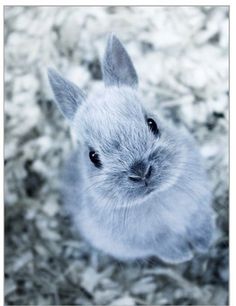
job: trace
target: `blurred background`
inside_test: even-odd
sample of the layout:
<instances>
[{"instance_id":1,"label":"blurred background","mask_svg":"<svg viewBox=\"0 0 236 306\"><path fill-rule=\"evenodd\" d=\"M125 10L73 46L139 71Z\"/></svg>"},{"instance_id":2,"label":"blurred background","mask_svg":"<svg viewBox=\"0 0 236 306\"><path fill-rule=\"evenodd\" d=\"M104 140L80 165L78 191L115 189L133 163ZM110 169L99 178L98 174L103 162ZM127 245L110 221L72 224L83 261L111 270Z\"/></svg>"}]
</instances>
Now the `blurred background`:
<instances>
[{"instance_id":1,"label":"blurred background","mask_svg":"<svg viewBox=\"0 0 236 306\"><path fill-rule=\"evenodd\" d=\"M150 304L167 305L226 305L228 301L228 95L228 7L5 7L5 220L5 300L7 305L21 304L26 305L146 305ZM214 195L214 207L217 217L217 241L207 254L196 257L190 262L175 266L167 265L155 259L127 264L122 264L92 249L76 234L72 232L69 219L64 213L58 190L60 172L72 149L72 143L68 126L53 103L46 75L46 67L53 66L89 93L101 85L101 71L99 62L104 52L107 36L110 31L114 32L124 44L133 60L140 79L140 89L150 107L157 109L177 124L184 125L194 136L205 159Z\"/></svg>"}]
</instances>

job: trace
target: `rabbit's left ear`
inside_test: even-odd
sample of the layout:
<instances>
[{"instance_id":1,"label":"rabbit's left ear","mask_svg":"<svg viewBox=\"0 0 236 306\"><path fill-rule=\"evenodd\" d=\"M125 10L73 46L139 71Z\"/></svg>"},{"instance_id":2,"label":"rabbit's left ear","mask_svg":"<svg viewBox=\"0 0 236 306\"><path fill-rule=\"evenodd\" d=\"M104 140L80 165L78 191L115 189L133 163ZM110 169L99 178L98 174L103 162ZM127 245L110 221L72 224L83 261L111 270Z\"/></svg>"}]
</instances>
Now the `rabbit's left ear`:
<instances>
[{"instance_id":1,"label":"rabbit's left ear","mask_svg":"<svg viewBox=\"0 0 236 306\"><path fill-rule=\"evenodd\" d=\"M128 54L123 46L119 40L113 34L109 37L106 50L102 65L103 75L103 79L106 86L118 86L118 87L123 85L133 87L137 87L138 83L138 77L132 62Z\"/></svg>"},{"instance_id":2,"label":"rabbit's left ear","mask_svg":"<svg viewBox=\"0 0 236 306\"><path fill-rule=\"evenodd\" d=\"M80 88L78 88L75 84L64 78L55 70L49 67L48 72L48 76L51 87L54 94L56 104L57 104L59 108L62 113L67 119L72 120L76 112L78 107L85 99L85 95Z\"/></svg>"}]
</instances>

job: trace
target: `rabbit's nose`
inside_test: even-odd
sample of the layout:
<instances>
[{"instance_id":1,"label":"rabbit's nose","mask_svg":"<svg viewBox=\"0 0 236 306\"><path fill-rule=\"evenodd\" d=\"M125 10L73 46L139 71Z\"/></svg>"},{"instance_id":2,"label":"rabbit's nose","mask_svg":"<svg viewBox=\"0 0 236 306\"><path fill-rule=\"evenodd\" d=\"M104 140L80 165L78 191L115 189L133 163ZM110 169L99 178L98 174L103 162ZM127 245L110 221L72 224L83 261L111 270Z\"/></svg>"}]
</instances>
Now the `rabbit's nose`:
<instances>
[{"instance_id":1,"label":"rabbit's nose","mask_svg":"<svg viewBox=\"0 0 236 306\"><path fill-rule=\"evenodd\" d=\"M152 170L152 167L149 165L148 165L142 161L138 161L140 162L134 162L130 169L131 171L130 176L129 174L129 179L135 182L145 181L145 182L150 178Z\"/></svg>"}]
</instances>

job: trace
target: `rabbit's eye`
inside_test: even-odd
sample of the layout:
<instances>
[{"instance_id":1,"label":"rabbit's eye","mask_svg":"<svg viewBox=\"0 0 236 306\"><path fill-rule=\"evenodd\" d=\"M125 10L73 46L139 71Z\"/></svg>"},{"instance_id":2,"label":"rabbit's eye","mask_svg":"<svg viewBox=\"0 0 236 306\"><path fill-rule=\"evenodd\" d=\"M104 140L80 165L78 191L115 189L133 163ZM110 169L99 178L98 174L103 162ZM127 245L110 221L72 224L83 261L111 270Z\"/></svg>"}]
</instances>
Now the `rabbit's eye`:
<instances>
[{"instance_id":1,"label":"rabbit's eye","mask_svg":"<svg viewBox=\"0 0 236 306\"><path fill-rule=\"evenodd\" d=\"M97 153L94 151L90 151L89 153L89 157L91 161L94 165L95 166L98 168L101 168L102 165L100 160L99 157L98 153Z\"/></svg>"},{"instance_id":2,"label":"rabbit's eye","mask_svg":"<svg viewBox=\"0 0 236 306\"><path fill-rule=\"evenodd\" d=\"M154 135L158 135L159 134L159 130L156 123L153 119L149 118L147 119L147 123L150 129L153 133Z\"/></svg>"}]
</instances>

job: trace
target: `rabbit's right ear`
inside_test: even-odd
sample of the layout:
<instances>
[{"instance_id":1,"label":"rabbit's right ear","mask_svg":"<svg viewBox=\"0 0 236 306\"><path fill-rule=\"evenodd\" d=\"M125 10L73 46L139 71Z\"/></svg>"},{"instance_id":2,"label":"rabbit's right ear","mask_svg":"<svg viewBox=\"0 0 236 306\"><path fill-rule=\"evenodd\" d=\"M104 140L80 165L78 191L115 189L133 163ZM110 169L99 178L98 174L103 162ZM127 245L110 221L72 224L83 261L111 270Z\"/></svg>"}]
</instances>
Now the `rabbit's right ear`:
<instances>
[{"instance_id":1,"label":"rabbit's right ear","mask_svg":"<svg viewBox=\"0 0 236 306\"><path fill-rule=\"evenodd\" d=\"M121 86L123 85L133 87L137 87L138 83L138 77L132 62L128 54L125 49L121 43L117 38L117 37L111 34L108 41L105 54L102 65L103 75L103 79L106 86Z\"/></svg>"},{"instance_id":2,"label":"rabbit's right ear","mask_svg":"<svg viewBox=\"0 0 236 306\"><path fill-rule=\"evenodd\" d=\"M83 92L76 85L62 77L58 72L53 69L49 68L48 71L48 76L51 87L57 104L62 113L67 119L72 120L75 114L78 107L82 102L84 99L85 101L85 96Z\"/></svg>"}]
</instances>

